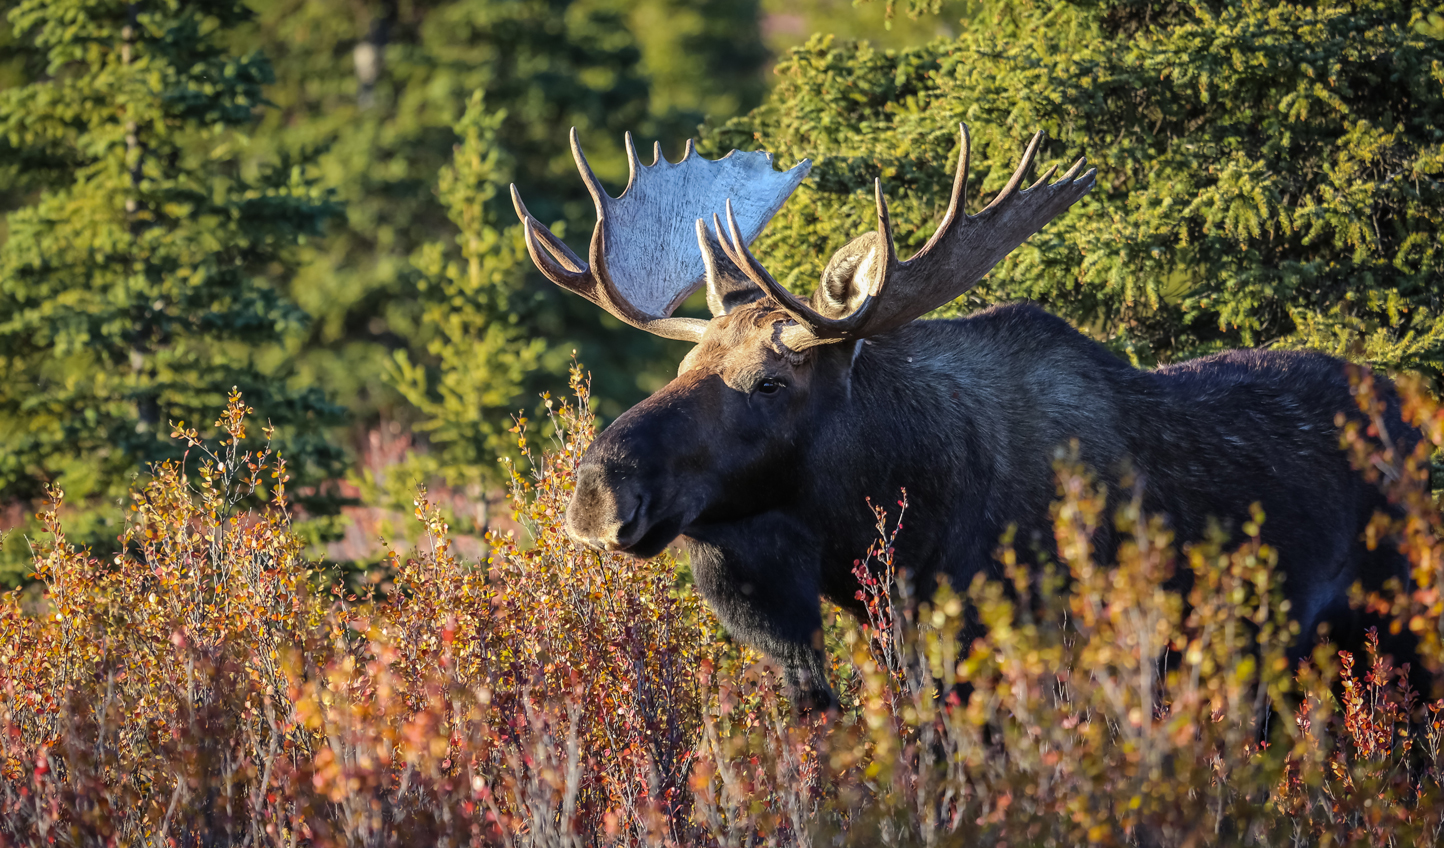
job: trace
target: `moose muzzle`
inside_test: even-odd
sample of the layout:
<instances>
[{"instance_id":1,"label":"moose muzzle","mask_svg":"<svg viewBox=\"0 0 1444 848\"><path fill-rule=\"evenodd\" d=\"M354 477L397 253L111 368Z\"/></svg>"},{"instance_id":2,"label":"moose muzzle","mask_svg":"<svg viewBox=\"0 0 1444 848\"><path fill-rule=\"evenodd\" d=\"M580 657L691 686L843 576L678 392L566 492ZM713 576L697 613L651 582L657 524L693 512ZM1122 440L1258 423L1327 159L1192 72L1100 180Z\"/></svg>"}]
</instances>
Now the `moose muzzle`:
<instances>
[{"instance_id":1,"label":"moose muzzle","mask_svg":"<svg viewBox=\"0 0 1444 848\"><path fill-rule=\"evenodd\" d=\"M646 500L645 494L628 485L626 479L613 480L602 462L584 461L578 472L577 487L566 516L567 529L575 539L593 548L609 551L625 550L640 539L647 529L644 519Z\"/></svg>"},{"instance_id":2,"label":"moose muzzle","mask_svg":"<svg viewBox=\"0 0 1444 848\"><path fill-rule=\"evenodd\" d=\"M688 377L677 380L620 417L596 437L578 467L575 491L567 512L567 529L575 539L596 549L623 552L645 559L663 551L703 510L709 499L714 463L705 430L697 425L712 405L705 396L715 392L720 381Z\"/></svg>"}]
</instances>

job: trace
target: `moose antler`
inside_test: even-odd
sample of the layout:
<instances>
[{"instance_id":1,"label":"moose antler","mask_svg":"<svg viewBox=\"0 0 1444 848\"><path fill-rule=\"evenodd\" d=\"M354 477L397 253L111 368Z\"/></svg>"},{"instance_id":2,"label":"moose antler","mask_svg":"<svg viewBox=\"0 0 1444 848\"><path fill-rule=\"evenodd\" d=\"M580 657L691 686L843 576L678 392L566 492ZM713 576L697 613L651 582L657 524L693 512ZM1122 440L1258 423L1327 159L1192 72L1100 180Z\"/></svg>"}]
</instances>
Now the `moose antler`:
<instances>
[{"instance_id":1,"label":"moose antler","mask_svg":"<svg viewBox=\"0 0 1444 848\"><path fill-rule=\"evenodd\" d=\"M963 294L1021 243L1067 209L1093 187L1096 169L1076 178L1087 158L1082 158L1054 184L1047 183L1057 169L1052 167L1028 189L1018 191L1045 134L1035 133L1011 179L990 205L972 217L964 212L970 149L967 125L960 125L960 155L948 210L929 242L907 261L898 261L880 180L875 181L878 224L875 250L855 273L865 295L853 312L837 319L825 316L795 297L774 280L750 252L740 236L744 234L728 208L728 237L722 240L727 256L755 283L770 294L800 325L783 335L783 341L795 350L816 345L869 337L898 328Z\"/></svg>"},{"instance_id":2,"label":"moose antler","mask_svg":"<svg viewBox=\"0 0 1444 848\"><path fill-rule=\"evenodd\" d=\"M514 184L510 190L522 224L529 253L541 271L555 283L592 301L624 322L664 337L692 341L700 340L708 321L671 317L674 310L706 281L709 269L699 248L696 222L721 210L729 197L737 198L738 212L728 212L733 225L731 238L741 244L751 243L797 187L812 165L805 159L786 172L773 171L771 153L733 151L715 161L697 155L689 139L682 159L673 165L662 158L659 142L651 166L641 166L630 133L624 137L630 173L627 187L617 199L608 195L586 161L574 127L570 135L573 157L596 207L597 220L590 246L590 263L584 262L527 211Z\"/></svg>"}]
</instances>

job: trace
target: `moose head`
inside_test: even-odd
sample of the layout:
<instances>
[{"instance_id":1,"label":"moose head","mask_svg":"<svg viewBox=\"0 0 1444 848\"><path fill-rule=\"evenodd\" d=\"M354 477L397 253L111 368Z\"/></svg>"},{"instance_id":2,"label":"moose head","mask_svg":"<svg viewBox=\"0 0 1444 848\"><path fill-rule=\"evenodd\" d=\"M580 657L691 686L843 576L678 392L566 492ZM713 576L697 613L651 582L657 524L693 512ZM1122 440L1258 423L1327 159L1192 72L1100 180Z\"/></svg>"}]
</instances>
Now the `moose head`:
<instances>
[{"instance_id":1,"label":"moose head","mask_svg":"<svg viewBox=\"0 0 1444 848\"><path fill-rule=\"evenodd\" d=\"M805 481L801 449L850 390L851 367L864 342L898 329L964 293L1017 246L1084 195L1094 184L1094 170L1082 175L1083 158L1054 183L1052 168L1030 188L1021 188L1044 135L1034 135L1012 177L990 205L971 217L964 212L970 151L967 128L961 125L958 164L947 213L926 245L907 261L898 259L880 179L875 182L877 229L854 240L833 255L810 302L800 299L780 285L747 248L811 169L806 159L784 172L773 171L769 153L734 151L714 162L698 156L689 142L681 162L667 163L657 147L653 165L641 165L629 133L625 142L630 174L626 189L617 199L608 195L588 165L573 129L571 150L598 212L587 263L528 213L513 185L512 194L531 257L548 278L633 326L664 337L695 342L674 381L611 423L584 457L567 519L569 531L588 546L650 557L693 528L767 511L790 498ZM671 317L677 306L705 284L712 320Z\"/></svg>"}]
</instances>

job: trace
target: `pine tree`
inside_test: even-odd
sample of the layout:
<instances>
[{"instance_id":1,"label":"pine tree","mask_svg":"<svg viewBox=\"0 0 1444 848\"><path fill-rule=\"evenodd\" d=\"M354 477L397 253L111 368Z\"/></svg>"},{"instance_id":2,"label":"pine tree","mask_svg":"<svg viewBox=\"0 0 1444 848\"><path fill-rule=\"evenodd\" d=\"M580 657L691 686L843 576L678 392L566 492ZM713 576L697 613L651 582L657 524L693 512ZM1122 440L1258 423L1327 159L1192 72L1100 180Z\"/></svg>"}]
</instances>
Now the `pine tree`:
<instances>
[{"instance_id":1,"label":"pine tree","mask_svg":"<svg viewBox=\"0 0 1444 848\"><path fill-rule=\"evenodd\" d=\"M480 91L497 124L490 133L534 211L546 221L566 220L578 240L589 235L594 214L567 150L566 129L577 127L596 170L613 185L625 180L622 134L663 139L672 155L709 112L725 118L759 103L764 85L756 3L709 0L496 0L400 3L389 0L256 0L257 28L243 37L263 44L276 65L278 82L266 93L277 105L262 129L270 149L313 160L349 212L333 225L325 242L311 245L294 284L296 301L317 317L305 350L305 366L316 380L334 388L364 425L378 415L419 423L437 435L457 427L418 412L397 391L415 399L413 382L397 388L387 376L398 352L412 379L422 367L435 391L424 405L435 413L442 383L453 379L439 309L458 307L433 280L431 244L452 239L457 228L437 191L438 176L463 140L457 127L474 92ZM504 295L533 338L546 338L553 353L540 364L546 373L503 400L500 384L485 393L497 406L467 412L467 419L505 421L510 412L535 405L535 387L564 378L567 353L579 346L600 377L596 395L613 415L666 378L656 365L666 344L628 331L552 286L527 266L527 282ZM494 455L478 455L475 467L451 469L465 478L495 471ZM491 214L514 217L504 193L490 202ZM465 441L485 441L490 424Z\"/></svg>"},{"instance_id":2,"label":"pine tree","mask_svg":"<svg viewBox=\"0 0 1444 848\"><path fill-rule=\"evenodd\" d=\"M45 53L24 39L18 39L4 20L14 3L9 0L0 0L0 92L14 90L31 82L43 73ZM31 201L35 188L44 177L36 163L20 161L4 136L0 134L0 243L4 242L6 229L5 214Z\"/></svg>"},{"instance_id":3,"label":"pine tree","mask_svg":"<svg viewBox=\"0 0 1444 848\"><path fill-rule=\"evenodd\" d=\"M758 246L774 270L808 291L834 248L875 225L871 185L882 177L903 256L921 246L943 211L956 159L958 122L968 122L973 138L972 212L1003 185L1032 131L1044 128L1051 138L1035 172L1085 153L1099 172L1098 187L1072 211L1036 236L949 311L955 313L1011 298L1034 298L1142 364L1173 360L1232 345L1309 346L1393 367L1444 373L1444 162L1444 11L1392 0L1283 5L1257 0L1182 3L1129 0L1035 2L984 3L959 37L915 49L879 52L864 44L815 39L780 63L778 87L765 105L708 136L713 155L735 146L771 149L783 160L814 156L812 176Z\"/></svg>"},{"instance_id":4,"label":"pine tree","mask_svg":"<svg viewBox=\"0 0 1444 848\"><path fill-rule=\"evenodd\" d=\"M433 329L425 354L436 364L430 368L414 363L404 350L396 354L391 371L392 382L422 417L415 427L430 436L431 453L410 458L410 474L391 476L406 489L414 479L443 475L450 483L468 485L477 497L483 482L494 479L496 458L511 452L516 442L508 427L525 388L534 389L558 368L556 348L530 330L537 325L536 298L530 287L530 261L520 237L520 226L505 218L499 203L514 175L514 159L497 140L506 114L487 110L481 92L476 92L456 129L462 138L451 164L441 171L438 194L459 232L454 246L441 239L427 244L415 256L425 308L422 320ZM391 491L393 500L410 500L411 491Z\"/></svg>"},{"instance_id":5,"label":"pine tree","mask_svg":"<svg viewBox=\"0 0 1444 848\"><path fill-rule=\"evenodd\" d=\"M69 524L101 549L115 545L127 483L148 464L178 454L168 422L207 425L224 406L227 390L238 386L261 420L270 419L293 469L314 481L335 475L341 455L323 434L337 413L318 390L293 381L288 346L308 317L277 288L296 244L316 234L339 208L298 169L281 162L270 168L242 167L247 136L272 71L260 54L235 55L222 48L221 36L251 16L241 2L20 0L7 15L16 40L44 52L45 65L30 83L0 93L0 174L26 174L28 203L8 215L5 241L0 247L0 468L0 502L35 501L52 481L87 512ZM11 534L4 553L12 564L25 555L21 534Z\"/></svg>"}]
</instances>

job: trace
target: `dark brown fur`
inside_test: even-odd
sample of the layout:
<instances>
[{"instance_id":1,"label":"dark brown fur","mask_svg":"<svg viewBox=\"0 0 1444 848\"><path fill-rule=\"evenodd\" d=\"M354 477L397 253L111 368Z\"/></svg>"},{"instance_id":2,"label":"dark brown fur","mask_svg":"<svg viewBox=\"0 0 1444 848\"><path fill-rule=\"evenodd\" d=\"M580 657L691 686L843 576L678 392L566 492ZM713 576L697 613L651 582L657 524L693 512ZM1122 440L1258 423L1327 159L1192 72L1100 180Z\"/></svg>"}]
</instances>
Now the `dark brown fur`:
<instances>
[{"instance_id":1,"label":"dark brown fur","mask_svg":"<svg viewBox=\"0 0 1444 848\"><path fill-rule=\"evenodd\" d=\"M1018 527L1019 548L1050 549L1055 451L1076 439L1084 462L1120 493L1116 476L1124 467L1134 470L1146 510L1167 515L1181 543L1202 539L1211 520L1238 529L1256 501L1265 511L1264 540L1279 550L1285 592L1304 634L1326 621L1348 625L1347 589L1356 581L1375 589L1392 577L1407 579L1405 564L1393 550L1368 551L1360 540L1365 523L1387 503L1353 471L1339 445L1335 414L1355 414L1346 363L1315 352L1237 350L1150 371L1134 369L1057 318L1028 305L999 306L963 319L919 321L873 339L790 351L778 339L788 316L773 301L756 299L714 319L674 382L619 418L599 436L584 460L567 522L574 534L598 546L652 557L680 535L689 551L698 587L731 632L782 661L801 704L821 707L833 702L818 644L820 595L851 609L857 585L850 568L873 539L867 499L890 504L906 486L912 506L896 554L922 587L944 576L961 589L978 573L995 570L994 551L1008 526ZM1390 435L1407 450L1419 436L1401 422L1392 389L1385 387ZM816 302L848 299L825 284Z\"/></svg>"}]
</instances>

